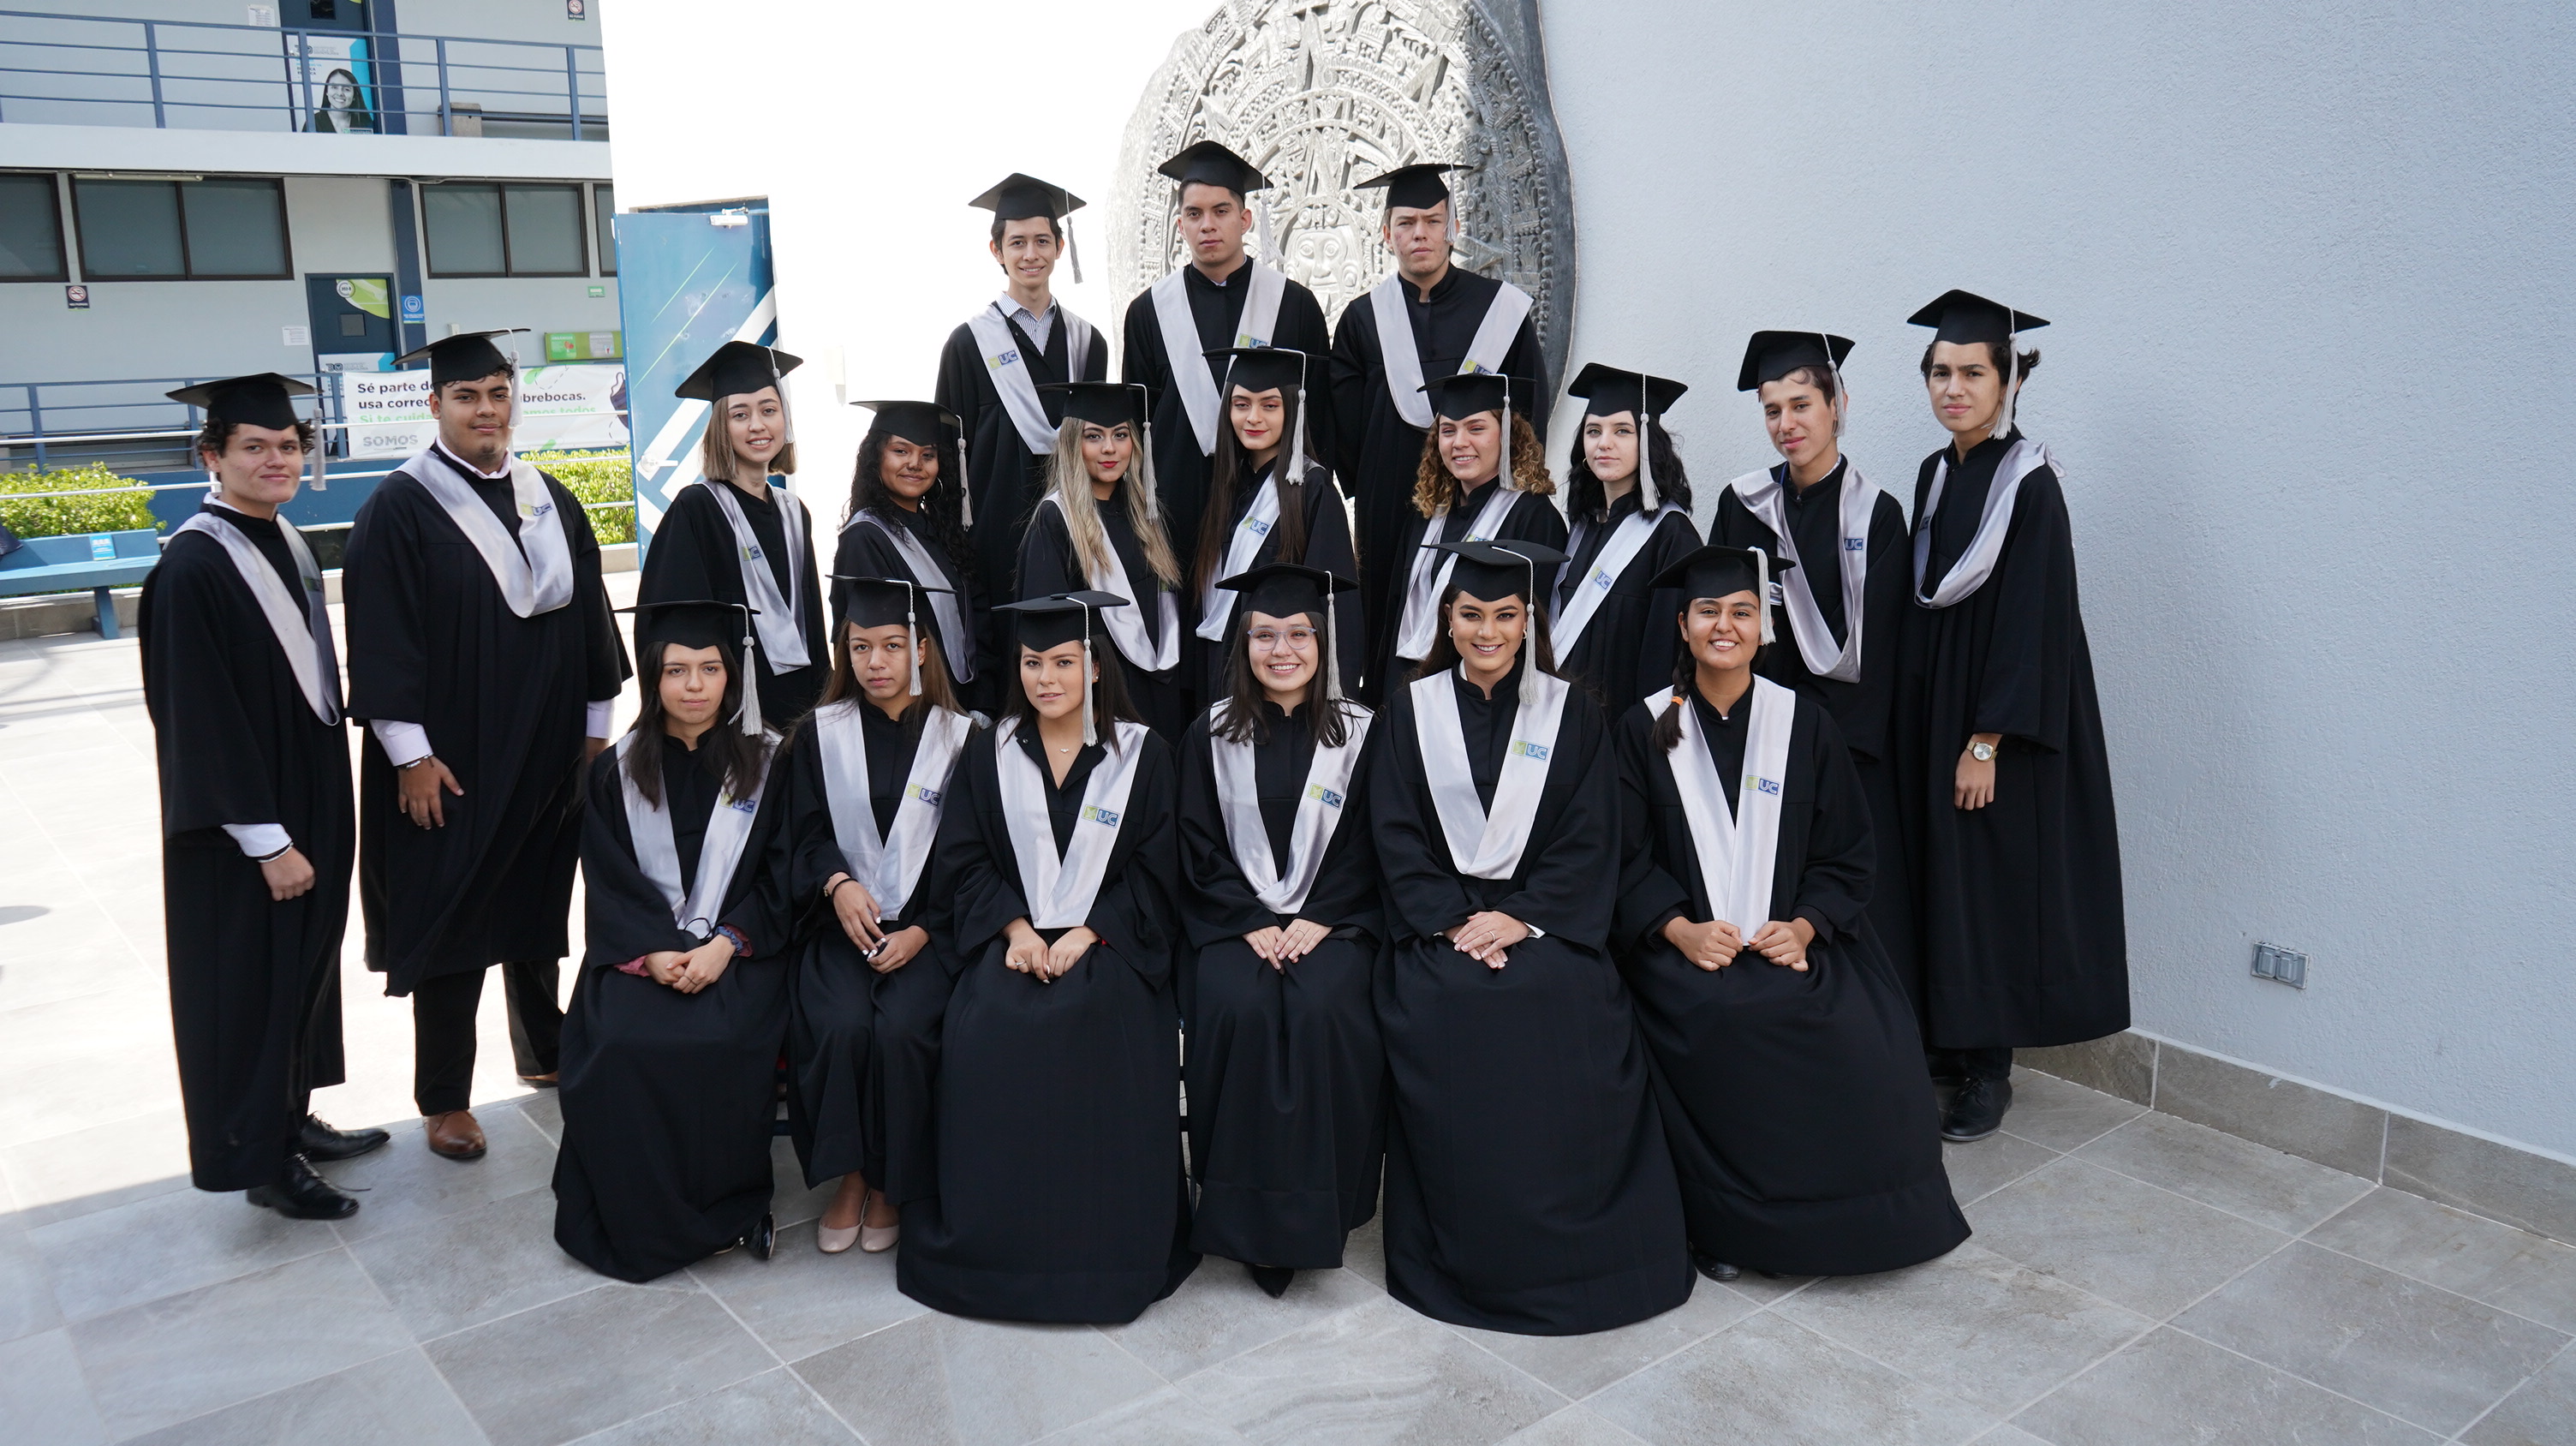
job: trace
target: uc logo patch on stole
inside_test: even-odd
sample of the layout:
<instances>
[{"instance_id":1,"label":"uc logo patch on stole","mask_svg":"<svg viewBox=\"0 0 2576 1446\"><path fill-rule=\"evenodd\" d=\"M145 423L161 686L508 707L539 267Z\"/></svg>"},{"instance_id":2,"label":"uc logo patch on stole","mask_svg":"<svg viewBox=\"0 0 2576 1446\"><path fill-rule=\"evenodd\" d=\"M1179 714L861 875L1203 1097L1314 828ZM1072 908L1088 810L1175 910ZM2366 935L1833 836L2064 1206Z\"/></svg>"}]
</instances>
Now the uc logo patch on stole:
<instances>
[{"instance_id":1,"label":"uc logo patch on stole","mask_svg":"<svg viewBox=\"0 0 2576 1446\"><path fill-rule=\"evenodd\" d=\"M1524 756L1536 761L1543 761L1547 759L1550 751L1548 746L1523 740L1514 740L1509 746L1508 752L1513 755Z\"/></svg>"},{"instance_id":2,"label":"uc logo patch on stole","mask_svg":"<svg viewBox=\"0 0 2576 1446\"><path fill-rule=\"evenodd\" d=\"M1843 542L1844 551L1855 552L1866 551L1866 538L1860 537L1846 537Z\"/></svg>"},{"instance_id":3,"label":"uc logo patch on stole","mask_svg":"<svg viewBox=\"0 0 2576 1446\"><path fill-rule=\"evenodd\" d=\"M759 804L758 797L744 798L735 798L728 795L722 801L725 807L742 812L756 812Z\"/></svg>"},{"instance_id":4,"label":"uc logo patch on stole","mask_svg":"<svg viewBox=\"0 0 2576 1446\"><path fill-rule=\"evenodd\" d=\"M1018 363L1020 358L1015 348L988 358L988 369L996 371Z\"/></svg>"},{"instance_id":5,"label":"uc logo patch on stole","mask_svg":"<svg viewBox=\"0 0 2576 1446\"><path fill-rule=\"evenodd\" d=\"M921 800L926 804L934 807L938 805L942 796L940 791L916 783L907 785L905 792L910 796Z\"/></svg>"},{"instance_id":6,"label":"uc logo patch on stole","mask_svg":"<svg viewBox=\"0 0 2576 1446\"><path fill-rule=\"evenodd\" d=\"M1779 781L1761 778L1756 775L1747 774L1744 781L1745 787L1764 794L1777 795L1782 791Z\"/></svg>"},{"instance_id":7,"label":"uc logo patch on stole","mask_svg":"<svg viewBox=\"0 0 2576 1446\"><path fill-rule=\"evenodd\" d=\"M1306 795L1321 801L1328 807L1338 809L1343 806L1344 796L1320 784L1310 784Z\"/></svg>"},{"instance_id":8,"label":"uc logo patch on stole","mask_svg":"<svg viewBox=\"0 0 2576 1446\"><path fill-rule=\"evenodd\" d=\"M1081 811L1080 818L1084 821L1093 822L1116 828L1120 821L1120 813L1093 805L1084 805Z\"/></svg>"}]
</instances>

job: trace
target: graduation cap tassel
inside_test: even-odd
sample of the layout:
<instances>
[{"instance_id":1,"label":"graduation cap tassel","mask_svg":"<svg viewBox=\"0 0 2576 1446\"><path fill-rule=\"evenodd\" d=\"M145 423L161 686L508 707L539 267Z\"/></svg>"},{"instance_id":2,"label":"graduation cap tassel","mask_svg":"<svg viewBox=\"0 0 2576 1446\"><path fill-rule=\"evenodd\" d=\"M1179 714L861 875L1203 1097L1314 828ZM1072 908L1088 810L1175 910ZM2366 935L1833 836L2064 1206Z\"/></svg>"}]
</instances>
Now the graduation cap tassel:
<instances>
[{"instance_id":1,"label":"graduation cap tassel","mask_svg":"<svg viewBox=\"0 0 2576 1446\"><path fill-rule=\"evenodd\" d=\"M2008 329L2006 341L2006 365L2004 369L2003 390L1996 423L1989 436L1999 439L2008 436L2012 429L2018 365L2017 333Z\"/></svg>"},{"instance_id":2,"label":"graduation cap tassel","mask_svg":"<svg viewBox=\"0 0 2576 1446\"><path fill-rule=\"evenodd\" d=\"M1077 285L1083 284L1083 276L1079 255L1078 245L1075 240L1068 216L1058 218L1058 223L1063 229L1067 255L1071 270L1073 283Z\"/></svg>"},{"instance_id":3,"label":"graduation cap tassel","mask_svg":"<svg viewBox=\"0 0 2576 1446\"><path fill-rule=\"evenodd\" d=\"M971 531L973 524L970 472L967 459L967 442L962 420L955 429L959 476L956 480L961 499L961 528Z\"/></svg>"},{"instance_id":4,"label":"graduation cap tassel","mask_svg":"<svg viewBox=\"0 0 2576 1446\"><path fill-rule=\"evenodd\" d=\"M1639 467L1639 482L1641 513L1652 514L1658 506L1658 499L1651 473L1651 428L1653 420L1652 415L1641 412L1638 431Z\"/></svg>"},{"instance_id":5,"label":"graduation cap tassel","mask_svg":"<svg viewBox=\"0 0 2576 1446\"><path fill-rule=\"evenodd\" d=\"M1087 604L1083 604L1084 630L1082 653L1082 676L1080 683L1082 695L1083 743L1087 747L1097 744L1098 739L1093 710L1094 683L1092 675L1093 663L1090 625L1091 607Z\"/></svg>"},{"instance_id":6,"label":"graduation cap tassel","mask_svg":"<svg viewBox=\"0 0 2576 1446\"><path fill-rule=\"evenodd\" d=\"M1337 702L1344 696L1338 661L1338 647L1339 633L1337 615L1336 589L1329 586L1324 589L1327 618L1327 634L1321 641L1324 652L1327 701Z\"/></svg>"},{"instance_id":7,"label":"graduation cap tassel","mask_svg":"<svg viewBox=\"0 0 2576 1446\"><path fill-rule=\"evenodd\" d=\"M1765 551L1757 547L1747 549L1755 559L1757 582L1756 592L1761 621L1760 642L1767 646L1774 641L1774 626L1770 601L1769 560Z\"/></svg>"},{"instance_id":8,"label":"graduation cap tassel","mask_svg":"<svg viewBox=\"0 0 2576 1446\"><path fill-rule=\"evenodd\" d=\"M1307 358L1300 352L1300 378L1296 394L1296 411L1289 468L1285 476L1287 481L1302 486L1305 479L1306 446Z\"/></svg>"},{"instance_id":9,"label":"graduation cap tassel","mask_svg":"<svg viewBox=\"0 0 2576 1446\"><path fill-rule=\"evenodd\" d=\"M923 693L922 662L923 639L918 627L917 614L918 588L906 583L906 624L910 645L911 661L909 687L909 696L918 697Z\"/></svg>"},{"instance_id":10,"label":"graduation cap tassel","mask_svg":"<svg viewBox=\"0 0 2576 1446\"><path fill-rule=\"evenodd\" d=\"M756 739L762 736L764 729L757 684L758 674L755 627L751 620L751 610L745 605L741 610L744 618L742 686L743 700L738 715L740 729L745 736Z\"/></svg>"},{"instance_id":11,"label":"graduation cap tassel","mask_svg":"<svg viewBox=\"0 0 2576 1446\"><path fill-rule=\"evenodd\" d=\"M1823 333L1817 334L1825 356L1825 372L1833 391L1834 431L1838 440L1843 434L1846 415L1847 392L1835 361L1831 336Z\"/></svg>"}]
</instances>

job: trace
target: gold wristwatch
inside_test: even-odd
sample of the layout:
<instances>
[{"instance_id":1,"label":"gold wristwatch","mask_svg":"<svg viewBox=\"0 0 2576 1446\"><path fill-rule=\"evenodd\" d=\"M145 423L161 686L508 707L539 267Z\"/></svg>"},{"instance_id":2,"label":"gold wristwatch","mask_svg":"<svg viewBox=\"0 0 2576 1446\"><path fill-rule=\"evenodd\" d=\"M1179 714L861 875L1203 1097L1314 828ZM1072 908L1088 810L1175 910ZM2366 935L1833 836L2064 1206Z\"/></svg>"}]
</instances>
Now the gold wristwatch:
<instances>
[{"instance_id":1,"label":"gold wristwatch","mask_svg":"<svg viewBox=\"0 0 2576 1446\"><path fill-rule=\"evenodd\" d=\"M1992 762L1996 755L1996 744L1980 741L1972 741L1969 751L1972 758L1976 761L1982 763Z\"/></svg>"}]
</instances>

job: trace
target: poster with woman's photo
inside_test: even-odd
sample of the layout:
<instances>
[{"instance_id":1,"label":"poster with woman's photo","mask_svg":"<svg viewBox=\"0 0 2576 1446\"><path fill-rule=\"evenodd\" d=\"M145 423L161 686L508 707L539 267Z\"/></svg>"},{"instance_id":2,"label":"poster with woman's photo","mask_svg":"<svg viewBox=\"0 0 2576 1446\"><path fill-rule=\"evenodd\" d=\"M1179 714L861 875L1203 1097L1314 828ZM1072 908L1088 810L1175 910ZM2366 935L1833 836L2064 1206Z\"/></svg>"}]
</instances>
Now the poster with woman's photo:
<instances>
[{"instance_id":1,"label":"poster with woman's photo","mask_svg":"<svg viewBox=\"0 0 2576 1446\"><path fill-rule=\"evenodd\" d=\"M378 129L366 38L355 36L331 36L304 32L285 35L290 75L296 90L293 102L299 111L311 106L304 129L319 133L375 133Z\"/></svg>"}]
</instances>

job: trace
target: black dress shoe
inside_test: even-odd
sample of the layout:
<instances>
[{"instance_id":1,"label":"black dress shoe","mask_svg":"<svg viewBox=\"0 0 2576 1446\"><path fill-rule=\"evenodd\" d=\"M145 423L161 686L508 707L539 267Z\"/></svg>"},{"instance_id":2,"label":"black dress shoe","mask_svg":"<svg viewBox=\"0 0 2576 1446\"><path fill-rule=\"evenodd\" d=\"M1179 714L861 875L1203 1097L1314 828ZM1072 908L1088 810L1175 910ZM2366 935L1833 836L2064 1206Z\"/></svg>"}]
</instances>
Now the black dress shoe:
<instances>
[{"instance_id":1,"label":"black dress shoe","mask_svg":"<svg viewBox=\"0 0 2576 1446\"><path fill-rule=\"evenodd\" d=\"M776 1228L774 1215L765 1212L759 1222L753 1229L737 1240L736 1244L747 1247L754 1258L765 1261L770 1260L774 1256L776 1240Z\"/></svg>"},{"instance_id":2,"label":"black dress shoe","mask_svg":"<svg viewBox=\"0 0 2576 1446\"><path fill-rule=\"evenodd\" d=\"M1275 1299L1282 1296L1293 1280L1295 1272L1292 1268L1247 1264L1246 1269L1252 1280L1269 1296Z\"/></svg>"},{"instance_id":3,"label":"black dress shoe","mask_svg":"<svg viewBox=\"0 0 2576 1446\"><path fill-rule=\"evenodd\" d=\"M1741 1272L1739 1267L1726 1263L1694 1246L1690 1248L1690 1259L1698 1273L1714 1281L1727 1282L1739 1279Z\"/></svg>"},{"instance_id":4,"label":"black dress shoe","mask_svg":"<svg viewBox=\"0 0 2576 1446\"><path fill-rule=\"evenodd\" d=\"M270 1184L251 1188L245 1193L249 1203L274 1209L290 1218L320 1220L342 1220L356 1213L361 1203L314 1172L303 1155L293 1155L282 1165L277 1179Z\"/></svg>"},{"instance_id":5,"label":"black dress shoe","mask_svg":"<svg viewBox=\"0 0 2576 1446\"><path fill-rule=\"evenodd\" d=\"M309 1113L300 1124L297 1143L299 1152L311 1161L334 1162L364 1155L386 1144L391 1137L386 1130L375 1128L346 1131L336 1129Z\"/></svg>"},{"instance_id":6,"label":"black dress shoe","mask_svg":"<svg viewBox=\"0 0 2576 1446\"><path fill-rule=\"evenodd\" d=\"M2013 1090L2008 1080L1972 1078L1962 1085L1954 1099L1941 1130L1942 1137L1949 1142L1962 1143L1982 1140L1996 1133L2010 1106Z\"/></svg>"}]
</instances>

